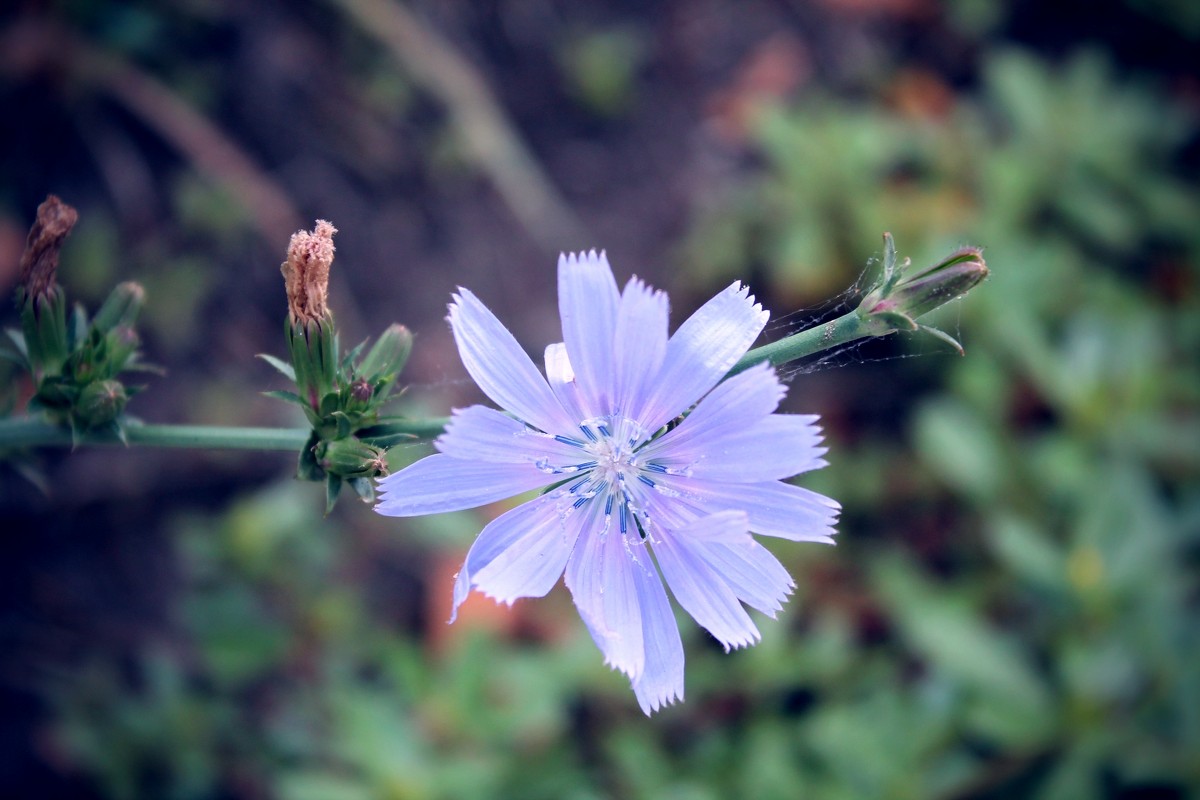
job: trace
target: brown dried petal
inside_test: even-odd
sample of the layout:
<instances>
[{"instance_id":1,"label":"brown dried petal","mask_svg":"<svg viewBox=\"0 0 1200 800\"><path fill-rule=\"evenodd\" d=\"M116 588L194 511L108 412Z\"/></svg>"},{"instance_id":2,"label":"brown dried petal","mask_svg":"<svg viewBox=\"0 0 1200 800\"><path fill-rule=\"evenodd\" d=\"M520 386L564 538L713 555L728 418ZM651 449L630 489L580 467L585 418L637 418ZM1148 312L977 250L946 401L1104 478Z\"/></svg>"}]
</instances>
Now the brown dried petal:
<instances>
[{"instance_id":1,"label":"brown dried petal","mask_svg":"<svg viewBox=\"0 0 1200 800\"><path fill-rule=\"evenodd\" d=\"M36 220L30 230L20 264L20 283L25 288L27 298L34 299L47 295L55 284L56 273L59 261L59 253L64 240L78 220L78 214L74 208L64 203L56 195L51 195L38 207Z\"/></svg>"},{"instance_id":2,"label":"brown dried petal","mask_svg":"<svg viewBox=\"0 0 1200 800\"><path fill-rule=\"evenodd\" d=\"M327 299L329 272L334 255L333 235L338 231L326 220L318 220L313 232L299 231L291 237L286 261L282 266L291 317L294 321L301 322L322 319L327 312Z\"/></svg>"}]
</instances>

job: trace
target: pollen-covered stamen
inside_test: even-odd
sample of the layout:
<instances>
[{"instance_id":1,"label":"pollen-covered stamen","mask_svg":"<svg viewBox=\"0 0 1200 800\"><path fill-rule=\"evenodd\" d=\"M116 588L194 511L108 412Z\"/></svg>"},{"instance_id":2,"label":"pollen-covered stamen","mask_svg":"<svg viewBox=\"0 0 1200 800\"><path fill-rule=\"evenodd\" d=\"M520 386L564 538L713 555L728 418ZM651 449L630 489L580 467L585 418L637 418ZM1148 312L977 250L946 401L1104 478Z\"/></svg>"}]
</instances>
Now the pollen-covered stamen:
<instances>
[{"instance_id":1,"label":"pollen-covered stamen","mask_svg":"<svg viewBox=\"0 0 1200 800\"><path fill-rule=\"evenodd\" d=\"M613 515L617 516L617 524L622 534L628 533L632 527L638 531L640 540L645 542L653 525L642 501L642 493L649 490L663 491L664 487L651 478L650 474L681 474L675 470L656 463L643 463L637 452L644 443L644 430L636 421L617 415L582 420L578 427L584 438L580 439L563 435L546 436L583 452L587 459L565 464L553 462L548 457L537 460L536 467L549 474L577 476L559 488L562 501L560 511L565 517L586 505L589 500L603 498L603 532L613 528Z\"/></svg>"}]
</instances>

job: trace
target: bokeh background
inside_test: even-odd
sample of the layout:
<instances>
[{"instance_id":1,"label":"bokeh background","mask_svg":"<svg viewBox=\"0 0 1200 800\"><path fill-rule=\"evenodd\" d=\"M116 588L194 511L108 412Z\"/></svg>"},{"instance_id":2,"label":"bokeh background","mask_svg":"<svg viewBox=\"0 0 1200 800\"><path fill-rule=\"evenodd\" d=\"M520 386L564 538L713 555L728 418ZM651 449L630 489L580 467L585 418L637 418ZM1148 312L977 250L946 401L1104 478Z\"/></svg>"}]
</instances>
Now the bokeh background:
<instances>
[{"instance_id":1,"label":"bokeh background","mask_svg":"<svg viewBox=\"0 0 1200 800\"><path fill-rule=\"evenodd\" d=\"M823 415L832 466L800 481L845 505L838 547L771 543L799 586L758 647L729 655L686 619L687 702L645 719L622 676L606 670L563 590L507 609L474 600L455 627L445 626L452 576L474 534L503 507L415 520L384 520L350 499L325 518L322 487L293 480L291 455L106 449L10 454L0 476L0 784L15 797L349 800L373 798L1180 798L1200 796L1200 189L1199 5L1189 0L1058 2L887 0L597 2L421 0L91 2L19 0L0 13L0 284L8 292L35 205L52 191L81 211L59 275L70 296L95 306L117 280L140 280L150 295L142 329L148 359L167 368L129 408L145 421L298 426L291 409L258 393L284 387L256 353L284 354L281 262L289 233L322 217L339 227L331 304L347 342L402 321L417 335L401 409L431 415L480 399L458 362L442 316L454 286L470 286L534 353L558 338L553 270L557 250L605 247L621 280L633 272L672 292L674 324L732 279L747 281L776 319L768 339L851 304L888 229L904 255L926 262L964 243L983 245L993 278L937 320L967 345L964 359L931 339L890 337L790 370L788 410ZM9 370L2 383L20 407L29 385ZM47 495L19 477L13 461L44 475ZM415 445L393 451L397 466L427 451Z\"/></svg>"}]
</instances>

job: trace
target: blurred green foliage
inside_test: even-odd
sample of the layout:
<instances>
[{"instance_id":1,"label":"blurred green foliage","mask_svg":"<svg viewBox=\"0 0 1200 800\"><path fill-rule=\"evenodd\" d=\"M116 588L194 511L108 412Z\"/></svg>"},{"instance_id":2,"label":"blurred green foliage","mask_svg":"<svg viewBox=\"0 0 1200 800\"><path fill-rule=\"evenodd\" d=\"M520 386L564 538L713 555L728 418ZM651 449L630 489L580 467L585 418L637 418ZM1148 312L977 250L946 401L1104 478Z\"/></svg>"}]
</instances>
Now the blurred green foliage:
<instances>
[{"instance_id":1,"label":"blurred green foliage","mask_svg":"<svg viewBox=\"0 0 1200 800\"><path fill-rule=\"evenodd\" d=\"M981 83L935 117L815 93L763 111L751 135L763 165L694 220L685 243L690 281L764 273L775 296L821 299L857 279L864 251L890 229L919 263L965 241L985 245L993 277L951 320L967 345L966 359L925 358L920 391L904 401L898 441L830 426L831 468L807 481L847 507L837 549L771 545L798 580L797 594L757 648L726 655L687 620L688 701L647 720L637 711L625 679L606 670L563 593L512 610L530 630L481 625L443 638L423 606L451 589L421 571L483 525L473 513L384 526L355 507L324 520L309 488L288 482L253 493L222 513L177 515L172 524L181 575L172 637L119 661L100 654L82 670L58 674L45 688L56 704L55 738L105 796L333 798L998 798L1183 797L1200 790L1200 581L1200 299L1200 191L1180 175L1181 149L1198 127L1155 86L1119 79L1105 52L1084 52L1056 65L1024 51L984 48ZM615 29L591 35L561 57L567 83L596 114L621 115L633 100L641 39ZM181 184L178 202L196 224L220 231L227 223L217 199ZM166 295L189 299L210 288L194 269L162 275ZM960 13L986 29L997 4L963 3ZM107 241L85 236L97 270L108 270ZM154 33L124 25L132 48ZM1158 14L1192 5L1146 2ZM188 308L168 305L160 314L187 318ZM391 98L405 87L364 88Z\"/></svg>"}]
</instances>

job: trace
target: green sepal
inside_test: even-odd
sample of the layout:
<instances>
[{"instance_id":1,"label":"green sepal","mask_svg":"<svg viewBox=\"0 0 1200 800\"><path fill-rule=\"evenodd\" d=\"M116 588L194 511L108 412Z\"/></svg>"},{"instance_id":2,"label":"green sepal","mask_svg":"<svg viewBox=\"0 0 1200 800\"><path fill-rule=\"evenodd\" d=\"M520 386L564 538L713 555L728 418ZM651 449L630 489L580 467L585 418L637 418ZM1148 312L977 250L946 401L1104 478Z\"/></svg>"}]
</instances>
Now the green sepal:
<instances>
[{"instance_id":1,"label":"green sepal","mask_svg":"<svg viewBox=\"0 0 1200 800\"><path fill-rule=\"evenodd\" d=\"M96 314L91 324L94 329L106 334L119 327L131 328L135 323L145 299L145 292L141 285L134 282L123 282L114 287Z\"/></svg>"},{"instance_id":2,"label":"green sepal","mask_svg":"<svg viewBox=\"0 0 1200 800\"><path fill-rule=\"evenodd\" d=\"M6 328L5 333L15 350L21 357L28 368L29 363L28 350L24 336L19 330L12 328Z\"/></svg>"},{"instance_id":3,"label":"green sepal","mask_svg":"<svg viewBox=\"0 0 1200 800\"><path fill-rule=\"evenodd\" d=\"M318 408L318 412L321 417L329 416L339 409L340 405L340 396L337 391L326 393L321 399Z\"/></svg>"},{"instance_id":4,"label":"green sepal","mask_svg":"<svg viewBox=\"0 0 1200 800\"><path fill-rule=\"evenodd\" d=\"M326 506L325 515L330 514L334 508L342 487L343 482L342 478L331 473L326 476Z\"/></svg>"},{"instance_id":5,"label":"green sepal","mask_svg":"<svg viewBox=\"0 0 1200 800\"><path fill-rule=\"evenodd\" d=\"M69 353L66 316L66 299L61 287L55 285L43 296L31 298L26 297L23 289L18 289L18 301L21 307L20 317L30 363L34 372L46 375L55 375L59 373Z\"/></svg>"},{"instance_id":6,"label":"green sepal","mask_svg":"<svg viewBox=\"0 0 1200 800\"><path fill-rule=\"evenodd\" d=\"M81 303L77 303L72 307L72 311L67 320L67 342L69 351L74 352L89 338L90 329L86 310Z\"/></svg>"},{"instance_id":7,"label":"green sepal","mask_svg":"<svg viewBox=\"0 0 1200 800\"><path fill-rule=\"evenodd\" d=\"M259 353L256 357L265 361L294 383L296 380L296 372L292 365L276 357L269 354Z\"/></svg>"},{"instance_id":8,"label":"green sepal","mask_svg":"<svg viewBox=\"0 0 1200 800\"><path fill-rule=\"evenodd\" d=\"M316 459L315 449L320 442L320 440L314 431L309 437L299 455L297 473L299 479L311 481L319 481L324 479L326 474L319 464Z\"/></svg>"},{"instance_id":9,"label":"green sepal","mask_svg":"<svg viewBox=\"0 0 1200 800\"><path fill-rule=\"evenodd\" d=\"M339 411L335 411L330 415L336 426L336 435L331 438L342 439L348 437L353 433L356 426L351 418L343 412Z\"/></svg>"},{"instance_id":10,"label":"green sepal","mask_svg":"<svg viewBox=\"0 0 1200 800\"><path fill-rule=\"evenodd\" d=\"M374 484L370 479L361 477L346 479L346 481L355 492L364 502L369 504L374 502L375 498Z\"/></svg>"},{"instance_id":11,"label":"green sepal","mask_svg":"<svg viewBox=\"0 0 1200 800\"><path fill-rule=\"evenodd\" d=\"M295 373L295 379L301 395L310 399L314 404L334 389L337 376L337 339L332 317L327 314L323 319L293 324L290 318L285 320L285 335Z\"/></svg>"},{"instance_id":12,"label":"green sepal","mask_svg":"<svg viewBox=\"0 0 1200 800\"><path fill-rule=\"evenodd\" d=\"M877 320L890 330L907 331L916 331L919 327L917 323L906 314L896 311L883 311L874 311L871 315L871 321Z\"/></svg>"},{"instance_id":13,"label":"green sepal","mask_svg":"<svg viewBox=\"0 0 1200 800\"><path fill-rule=\"evenodd\" d=\"M404 367L411 353L413 337L405 326L393 323L384 331L358 367L358 374L373 384L381 384L379 388L386 390Z\"/></svg>"},{"instance_id":14,"label":"green sepal","mask_svg":"<svg viewBox=\"0 0 1200 800\"><path fill-rule=\"evenodd\" d=\"M265 396L281 400L295 404L302 407L306 407L307 403L299 395L294 392L283 390L269 390L261 393Z\"/></svg>"},{"instance_id":15,"label":"green sepal","mask_svg":"<svg viewBox=\"0 0 1200 800\"><path fill-rule=\"evenodd\" d=\"M920 330L925 332L948 344L961 356L965 355L965 351L960 342L950 335L939 329L924 325L920 325Z\"/></svg>"}]
</instances>

